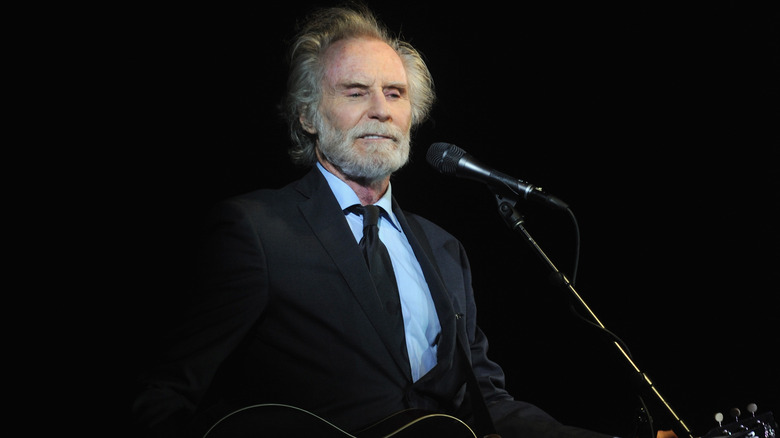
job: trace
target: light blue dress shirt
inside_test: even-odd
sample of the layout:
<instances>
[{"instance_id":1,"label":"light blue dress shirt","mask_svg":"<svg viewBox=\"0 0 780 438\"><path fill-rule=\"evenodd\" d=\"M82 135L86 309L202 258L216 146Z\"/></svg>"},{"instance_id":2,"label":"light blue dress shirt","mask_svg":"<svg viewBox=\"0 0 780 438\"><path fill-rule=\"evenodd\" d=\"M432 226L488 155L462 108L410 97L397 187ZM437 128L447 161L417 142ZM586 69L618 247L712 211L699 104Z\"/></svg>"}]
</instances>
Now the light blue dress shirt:
<instances>
[{"instance_id":1,"label":"light blue dress shirt","mask_svg":"<svg viewBox=\"0 0 780 438\"><path fill-rule=\"evenodd\" d=\"M434 344L441 330L440 324L430 292L418 261L392 210L391 185L385 194L375 205L382 207L384 212L379 221L379 236L389 252L398 285L403 316L406 340L413 380L417 380L430 370L437 362L437 345ZM360 200L352 189L344 182L317 163L317 167L324 176L343 211L353 204L360 204ZM358 243L363 233L362 217L351 212L346 214L346 219Z\"/></svg>"}]
</instances>

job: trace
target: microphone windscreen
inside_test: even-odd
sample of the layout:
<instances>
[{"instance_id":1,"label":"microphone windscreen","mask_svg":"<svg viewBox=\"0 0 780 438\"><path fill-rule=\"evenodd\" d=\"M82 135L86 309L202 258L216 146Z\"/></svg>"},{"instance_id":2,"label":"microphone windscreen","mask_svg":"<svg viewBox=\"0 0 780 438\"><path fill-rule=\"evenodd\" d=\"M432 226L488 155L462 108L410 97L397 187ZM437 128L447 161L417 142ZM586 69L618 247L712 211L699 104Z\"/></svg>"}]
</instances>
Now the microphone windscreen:
<instances>
[{"instance_id":1,"label":"microphone windscreen","mask_svg":"<svg viewBox=\"0 0 780 438\"><path fill-rule=\"evenodd\" d=\"M443 174L449 174L451 175L456 173L457 165L458 161L465 155L465 151L454 145L441 142L431 144L427 152L426 159L429 164Z\"/></svg>"}]
</instances>

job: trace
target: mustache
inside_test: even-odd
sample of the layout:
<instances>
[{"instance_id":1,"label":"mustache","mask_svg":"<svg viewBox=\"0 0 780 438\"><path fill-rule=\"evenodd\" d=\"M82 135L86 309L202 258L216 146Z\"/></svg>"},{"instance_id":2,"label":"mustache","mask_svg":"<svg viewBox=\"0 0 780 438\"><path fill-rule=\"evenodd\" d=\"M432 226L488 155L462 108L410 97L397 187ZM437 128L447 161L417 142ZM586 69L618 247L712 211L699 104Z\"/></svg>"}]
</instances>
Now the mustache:
<instances>
[{"instance_id":1,"label":"mustache","mask_svg":"<svg viewBox=\"0 0 780 438\"><path fill-rule=\"evenodd\" d=\"M350 129L348 133L348 138L352 139L356 139L370 135L375 135L389 138L396 142L404 137L404 133L395 126L378 122L366 122Z\"/></svg>"}]
</instances>

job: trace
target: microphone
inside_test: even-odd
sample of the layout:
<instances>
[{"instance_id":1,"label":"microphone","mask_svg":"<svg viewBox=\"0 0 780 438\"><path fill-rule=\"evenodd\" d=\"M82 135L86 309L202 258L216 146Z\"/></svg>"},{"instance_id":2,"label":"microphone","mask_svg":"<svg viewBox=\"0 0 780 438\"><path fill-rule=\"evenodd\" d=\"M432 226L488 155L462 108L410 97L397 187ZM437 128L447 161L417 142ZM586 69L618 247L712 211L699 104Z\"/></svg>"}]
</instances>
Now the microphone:
<instances>
[{"instance_id":1,"label":"microphone","mask_svg":"<svg viewBox=\"0 0 780 438\"><path fill-rule=\"evenodd\" d=\"M539 202L556 209L567 209L568 205L560 199L546 193L540 188L485 166L459 147L447 143L439 142L431 145L427 152L426 159L429 164L443 174L480 181L494 187L506 187L514 193L527 200Z\"/></svg>"}]
</instances>

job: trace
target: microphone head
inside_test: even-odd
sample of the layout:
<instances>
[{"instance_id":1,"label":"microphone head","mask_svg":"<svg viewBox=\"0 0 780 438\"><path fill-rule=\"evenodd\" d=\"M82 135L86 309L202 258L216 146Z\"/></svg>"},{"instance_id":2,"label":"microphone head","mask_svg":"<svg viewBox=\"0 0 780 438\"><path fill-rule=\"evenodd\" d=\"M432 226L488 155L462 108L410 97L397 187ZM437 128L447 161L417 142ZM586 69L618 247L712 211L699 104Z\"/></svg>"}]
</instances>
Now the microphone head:
<instances>
[{"instance_id":1,"label":"microphone head","mask_svg":"<svg viewBox=\"0 0 780 438\"><path fill-rule=\"evenodd\" d=\"M440 142L438 142L431 145L428 150L426 156L427 162L441 173L445 174L454 175L456 172L458 161L466 154L463 150L456 146L451 144Z\"/></svg>"}]
</instances>

